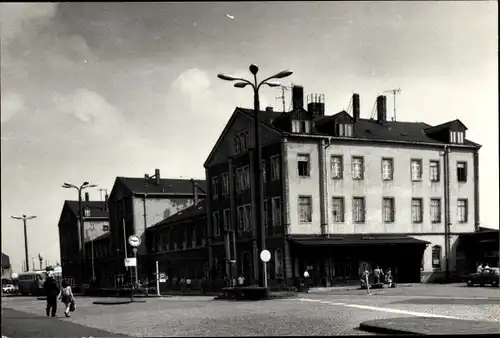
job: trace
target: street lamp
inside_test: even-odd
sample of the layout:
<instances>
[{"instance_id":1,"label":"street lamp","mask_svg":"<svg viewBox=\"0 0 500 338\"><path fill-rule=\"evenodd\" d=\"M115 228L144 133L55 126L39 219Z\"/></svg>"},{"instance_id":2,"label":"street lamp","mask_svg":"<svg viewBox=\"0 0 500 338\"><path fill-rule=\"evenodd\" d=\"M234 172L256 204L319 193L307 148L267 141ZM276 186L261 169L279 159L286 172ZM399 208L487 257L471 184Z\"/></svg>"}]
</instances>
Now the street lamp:
<instances>
[{"instance_id":1,"label":"street lamp","mask_svg":"<svg viewBox=\"0 0 500 338\"><path fill-rule=\"evenodd\" d=\"M82 285L86 274L85 264L86 260L85 252L84 237L85 236L84 225L83 211L82 204L82 190L89 188L97 187L97 184L91 184L87 181L84 181L79 187L73 184L65 183L61 186L64 188L75 188L78 192L78 209L79 213L80 233L80 243L81 253Z\"/></svg>"},{"instance_id":2,"label":"street lamp","mask_svg":"<svg viewBox=\"0 0 500 338\"><path fill-rule=\"evenodd\" d=\"M26 271L29 271L28 249L27 229L27 226L26 222L27 220L36 218L38 216L30 216L22 215L21 217L15 216L11 216L11 218L21 220L23 221L24 229L25 252L25 259ZM35 269L34 265L33 268Z\"/></svg>"},{"instance_id":3,"label":"street lamp","mask_svg":"<svg viewBox=\"0 0 500 338\"><path fill-rule=\"evenodd\" d=\"M262 171L262 162L261 164L262 151L260 143L260 118L259 114L260 110L259 91L260 87L264 84L270 87L279 87L279 83L271 80L284 78L290 76L293 72L289 70L284 70L267 78L260 82L257 81L258 66L251 64L249 69L253 76L253 81L251 81L225 74L218 74L218 78L227 81L238 81L233 86L237 88L243 88L250 84L254 92L254 133L256 157L254 161L254 172L255 186L257 190L256 197L257 240L258 247L260 252L265 249L266 243L265 224L263 220L263 202ZM259 286L264 287L267 285L267 280L265 263L261 262L259 277Z\"/></svg>"}]
</instances>

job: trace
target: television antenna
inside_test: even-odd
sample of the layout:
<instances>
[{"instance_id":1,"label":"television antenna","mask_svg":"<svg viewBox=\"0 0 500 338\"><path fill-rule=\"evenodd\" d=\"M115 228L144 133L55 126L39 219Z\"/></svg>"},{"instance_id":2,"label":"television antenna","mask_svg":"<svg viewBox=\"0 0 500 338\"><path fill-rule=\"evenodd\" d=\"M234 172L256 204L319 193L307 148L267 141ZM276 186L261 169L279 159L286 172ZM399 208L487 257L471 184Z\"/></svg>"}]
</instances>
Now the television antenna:
<instances>
[{"instance_id":1,"label":"television antenna","mask_svg":"<svg viewBox=\"0 0 500 338\"><path fill-rule=\"evenodd\" d=\"M402 91L401 90L399 87L398 89L387 90L383 92L386 93L391 93L393 94L394 110L394 114L392 120L395 121L396 121L396 94L398 94Z\"/></svg>"},{"instance_id":2,"label":"television antenna","mask_svg":"<svg viewBox=\"0 0 500 338\"><path fill-rule=\"evenodd\" d=\"M279 87L281 90L281 95L276 97L275 99L277 100L280 99L282 100L282 104L283 112L287 111L286 110L286 103L285 99L286 99L285 95L285 91L287 91L291 89L291 86L280 85Z\"/></svg>"},{"instance_id":3,"label":"television antenna","mask_svg":"<svg viewBox=\"0 0 500 338\"><path fill-rule=\"evenodd\" d=\"M107 195L107 189L101 188L99 188L100 195L101 201L102 203L103 199L102 193L105 192Z\"/></svg>"}]
</instances>

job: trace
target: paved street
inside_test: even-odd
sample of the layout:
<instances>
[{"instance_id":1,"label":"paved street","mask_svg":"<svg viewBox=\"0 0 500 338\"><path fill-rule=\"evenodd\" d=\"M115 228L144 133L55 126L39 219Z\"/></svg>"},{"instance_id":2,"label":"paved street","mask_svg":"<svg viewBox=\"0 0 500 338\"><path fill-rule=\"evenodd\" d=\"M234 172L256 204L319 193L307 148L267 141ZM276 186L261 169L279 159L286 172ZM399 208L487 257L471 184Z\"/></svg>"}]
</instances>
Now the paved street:
<instances>
[{"instance_id":1,"label":"paved street","mask_svg":"<svg viewBox=\"0 0 500 338\"><path fill-rule=\"evenodd\" d=\"M341 291L316 294L301 294L298 298L268 301L246 302L215 301L210 297L193 296L181 297L152 298L143 303L109 306L93 305L94 298L81 297L77 301L77 310L72 318L61 318L55 320L74 323L93 328L131 336L154 336L277 335L351 335L367 334L357 329L360 323L369 320L403 317L415 317L454 318L474 320L500 321L500 299L498 289L488 288L464 288L460 286L420 286L378 291L369 296L365 293ZM44 311L44 302L30 298L8 298L1 301L3 306L28 313L42 315ZM16 323L5 319L3 324L6 331ZM44 317L39 322L52 320ZM450 299L456 302L450 305Z\"/></svg>"}]
</instances>

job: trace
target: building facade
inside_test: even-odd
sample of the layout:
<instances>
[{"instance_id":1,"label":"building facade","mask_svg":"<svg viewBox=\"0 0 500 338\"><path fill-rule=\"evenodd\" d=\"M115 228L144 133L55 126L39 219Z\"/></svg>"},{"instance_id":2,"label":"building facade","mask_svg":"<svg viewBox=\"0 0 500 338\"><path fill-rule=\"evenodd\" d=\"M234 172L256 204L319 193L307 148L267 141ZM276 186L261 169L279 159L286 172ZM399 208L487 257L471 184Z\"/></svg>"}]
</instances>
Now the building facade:
<instances>
[{"instance_id":1,"label":"building facade","mask_svg":"<svg viewBox=\"0 0 500 338\"><path fill-rule=\"evenodd\" d=\"M307 268L315 283L326 285L358 280L360 272L365 266L372 270L378 264L384 269L391 268L397 280L415 282L434 274L456 271L456 243L459 235L476 231L479 227L478 156L479 145L466 139L466 128L458 119L434 127L424 123L388 121L386 117L386 97L377 97L377 113L374 119L361 119L359 95L353 95L351 115L344 111L331 116L324 116L324 102L313 96L304 110L303 87L295 86L292 91L293 111L279 114L269 109L261 112L264 190L264 219L267 235L266 247L272 253L270 278L275 282L288 284L299 279ZM208 190L209 253L211 266L220 255L228 261L235 260L238 270L254 280L258 275L259 253L256 246L255 191L253 184L253 110L237 108L205 163Z\"/></svg>"},{"instance_id":2,"label":"building facade","mask_svg":"<svg viewBox=\"0 0 500 338\"><path fill-rule=\"evenodd\" d=\"M82 271L81 265L80 242L79 204L78 201L65 201L62 210L58 225L60 246L61 264L64 278L73 278L77 285L82 284L81 275ZM84 223L84 232L85 236L84 241L86 243L92 239L101 236L109 231L109 218L107 204L105 201L90 201L87 193L82 203ZM87 265L88 270L86 275L90 276L91 271L89 266Z\"/></svg>"},{"instance_id":3,"label":"building facade","mask_svg":"<svg viewBox=\"0 0 500 338\"><path fill-rule=\"evenodd\" d=\"M157 168L154 175L141 178L117 177L109 197L108 203L110 212L111 252L113 259L112 270L115 275L123 275L126 279L130 275L124 265L124 257L133 257L133 250L127 243L127 238L133 234L141 237L141 243L137 251L138 261L148 261L147 253L146 232L148 228L189 207L205 196L204 188L205 182L201 180L171 179L161 179L160 172ZM149 266L139 263L139 277L143 278L149 276Z\"/></svg>"}]
</instances>

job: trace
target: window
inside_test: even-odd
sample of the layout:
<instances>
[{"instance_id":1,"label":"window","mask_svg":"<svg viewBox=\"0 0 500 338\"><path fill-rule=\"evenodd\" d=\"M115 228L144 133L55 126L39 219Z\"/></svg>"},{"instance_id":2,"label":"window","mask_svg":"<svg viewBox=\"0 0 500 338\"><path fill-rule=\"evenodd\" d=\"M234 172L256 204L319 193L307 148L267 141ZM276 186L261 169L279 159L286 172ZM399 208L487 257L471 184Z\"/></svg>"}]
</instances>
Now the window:
<instances>
[{"instance_id":1,"label":"window","mask_svg":"<svg viewBox=\"0 0 500 338\"><path fill-rule=\"evenodd\" d=\"M220 222L219 213L220 212L216 211L214 212L213 213L213 224L214 236L219 236L220 234Z\"/></svg>"},{"instance_id":2,"label":"window","mask_svg":"<svg viewBox=\"0 0 500 338\"><path fill-rule=\"evenodd\" d=\"M223 211L223 215L224 229L229 230L233 229L232 228L231 215L230 209L226 209Z\"/></svg>"},{"instance_id":3,"label":"window","mask_svg":"<svg viewBox=\"0 0 500 338\"><path fill-rule=\"evenodd\" d=\"M280 177L280 169L279 156L277 155L270 158L271 166L271 180L278 180Z\"/></svg>"},{"instance_id":4,"label":"window","mask_svg":"<svg viewBox=\"0 0 500 338\"><path fill-rule=\"evenodd\" d=\"M412 206L411 212L412 214L412 222L415 223L422 223L423 212L422 203L422 199L420 198L412 198L411 206Z\"/></svg>"},{"instance_id":5,"label":"window","mask_svg":"<svg viewBox=\"0 0 500 338\"><path fill-rule=\"evenodd\" d=\"M468 221L468 203L467 199L458 199L457 204L457 210L458 216L457 214L457 219L459 223L467 223Z\"/></svg>"},{"instance_id":6,"label":"window","mask_svg":"<svg viewBox=\"0 0 500 338\"><path fill-rule=\"evenodd\" d=\"M390 197L384 197L383 200L383 217L384 223L393 223L395 219L395 205L394 198Z\"/></svg>"},{"instance_id":7,"label":"window","mask_svg":"<svg viewBox=\"0 0 500 338\"><path fill-rule=\"evenodd\" d=\"M245 166L236 170L236 175L237 189L238 191L242 191L248 188L249 188L250 184L249 171L249 166Z\"/></svg>"},{"instance_id":8,"label":"window","mask_svg":"<svg viewBox=\"0 0 500 338\"><path fill-rule=\"evenodd\" d=\"M421 181L422 177L422 160L418 159L415 159L411 160L411 177L412 181Z\"/></svg>"},{"instance_id":9,"label":"window","mask_svg":"<svg viewBox=\"0 0 500 338\"><path fill-rule=\"evenodd\" d=\"M334 197L333 196L332 201L333 222L339 223L344 222L344 198L342 197Z\"/></svg>"},{"instance_id":10,"label":"window","mask_svg":"<svg viewBox=\"0 0 500 338\"><path fill-rule=\"evenodd\" d=\"M88 207L84 209L84 216L86 217L90 217L90 207L89 209Z\"/></svg>"},{"instance_id":11,"label":"window","mask_svg":"<svg viewBox=\"0 0 500 338\"><path fill-rule=\"evenodd\" d=\"M237 133L234 140L235 154L237 154L246 150L247 150L248 144L248 132L246 131L242 131L244 132Z\"/></svg>"},{"instance_id":12,"label":"window","mask_svg":"<svg viewBox=\"0 0 500 338\"><path fill-rule=\"evenodd\" d=\"M364 177L364 161L363 157L352 157L352 178L355 179L363 179Z\"/></svg>"},{"instance_id":13,"label":"window","mask_svg":"<svg viewBox=\"0 0 500 338\"><path fill-rule=\"evenodd\" d=\"M431 199L431 222L434 223L440 223L441 221L441 200L439 199Z\"/></svg>"},{"instance_id":14,"label":"window","mask_svg":"<svg viewBox=\"0 0 500 338\"><path fill-rule=\"evenodd\" d=\"M229 177L228 173L223 173L222 176L222 193L225 195L229 195Z\"/></svg>"},{"instance_id":15,"label":"window","mask_svg":"<svg viewBox=\"0 0 500 338\"><path fill-rule=\"evenodd\" d=\"M212 193L213 199L216 199L218 197L219 193L219 178L217 176L212 178Z\"/></svg>"},{"instance_id":16,"label":"window","mask_svg":"<svg viewBox=\"0 0 500 338\"><path fill-rule=\"evenodd\" d=\"M432 247L432 268L435 269L440 269L441 265L441 247L442 246L436 245Z\"/></svg>"},{"instance_id":17,"label":"window","mask_svg":"<svg viewBox=\"0 0 500 338\"><path fill-rule=\"evenodd\" d=\"M439 182L440 180L440 172L439 161L432 160L431 162L430 160L429 168L430 172L429 173L431 182Z\"/></svg>"},{"instance_id":18,"label":"window","mask_svg":"<svg viewBox=\"0 0 500 338\"><path fill-rule=\"evenodd\" d=\"M264 224L267 229L268 225L268 201L266 198L264 201L264 208L263 212L264 214L263 216L264 220Z\"/></svg>"},{"instance_id":19,"label":"window","mask_svg":"<svg viewBox=\"0 0 500 338\"><path fill-rule=\"evenodd\" d=\"M264 160L261 161L262 173L262 177L263 183L266 183L267 179L267 174L266 161Z\"/></svg>"},{"instance_id":20,"label":"window","mask_svg":"<svg viewBox=\"0 0 500 338\"><path fill-rule=\"evenodd\" d=\"M298 199L299 207L299 222L304 223L308 223L312 222L312 197L310 196L299 196L299 201Z\"/></svg>"},{"instance_id":21,"label":"window","mask_svg":"<svg viewBox=\"0 0 500 338\"><path fill-rule=\"evenodd\" d=\"M464 132L452 131L450 131L450 143L456 143L460 144L464 143Z\"/></svg>"},{"instance_id":22,"label":"window","mask_svg":"<svg viewBox=\"0 0 500 338\"><path fill-rule=\"evenodd\" d=\"M244 206L245 226L245 231L249 231L252 230L252 217L251 208L251 204L248 204Z\"/></svg>"},{"instance_id":23,"label":"window","mask_svg":"<svg viewBox=\"0 0 500 338\"><path fill-rule=\"evenodd\" d=\"M309 177L310 175L310 165L309 163L310 159L310 155L300 154L298 156L298 175L304 177Z\"/></svg>"},{"instance_id":24,"label":"window","mask_svg":"<svg viewBox=\"0 0 500 338\"><path fill-rule=\"evenodd\" d=\"M354 197L353 200L353 222L356 223L364 223L365 221L365 198L363 197Z\"/></svg>"},{"instance_id":25,"label":"window","mask_svg":"<svg viewBox=\"0 0 500 338\"><path fill-rule=\"evenodd\" d=\"M353 125L351 124L336 124L336 132L337 136L344 137L351 137L353 133Z\"/></svg>"},{"instance_id":26,"label":"window","mask_svg":"<svg viewBox=\"0 0 500 338\"><path fill-rule=\"evenodd\" d=\"M458 182L467 182L467 163L465 162L457 162L457 178Z\"/></svg>"},{"instance_id":27,"label":"window","mask_svg":"<svg viewBox=\"0 0 500 338\"><path fill-rule=\"evenodd\" d=\"M342 156L336 155L335 155L331 157L331 171L332 179L342 179L343 177L343 160Z\"/></svg>"},{"instance_id":28,"label":"window","mask_svg":"<svg viewBox=\"0 0 500 338\"><path fill-rule=\"evenodd\" d=\"M239 231L243 231L245 226L244 210L244 206L238 206L237 209L237 217L238 229Z\"/></svg>"},{"instance_id":29,"label":"window","mask_svg":"<svg viewBox=\"0 0 500 338\"><path fill-rule=\"evenodd\" d=\"M281 224L281 202L280 197L273 197L271 201L272 205L272 222L273 226L280 226Z\"/></svg>"},{"instance_id":30,"label":"window","mask_svg":"<svg viewBox=\"0 0 500 338\"><path fill-rule=\"evenodd\" d=\"M292 120L292 132L295 133L310 133L311 131L311 121L303 120Z\"/></svg>"},{"instance_id":31,"label":"window","mask_svg":"<svg viewBox=\"0 0 500 338\"><path fill-rule=\"evenodd\" d=\"M393 159L391 158L383 158L382 161L382 179L385 180L393 180Z\"/></svg>"}]
</instances>

